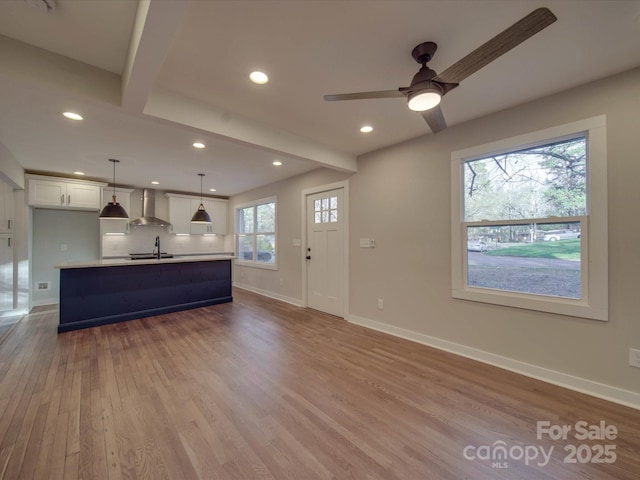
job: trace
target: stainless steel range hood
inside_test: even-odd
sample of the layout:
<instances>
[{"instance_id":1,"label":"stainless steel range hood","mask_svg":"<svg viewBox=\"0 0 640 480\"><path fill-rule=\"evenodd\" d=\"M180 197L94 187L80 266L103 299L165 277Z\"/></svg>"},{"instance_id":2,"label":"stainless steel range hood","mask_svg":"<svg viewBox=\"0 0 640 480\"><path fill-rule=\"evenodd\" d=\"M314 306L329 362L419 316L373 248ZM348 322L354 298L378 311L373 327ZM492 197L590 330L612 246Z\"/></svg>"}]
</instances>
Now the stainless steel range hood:
<instances>
[{"instance_id":1,"label":"stainless steel range hood","mask_svg":"<svg viewBox=\"0 0 640 480\"><path fill-rule=\"evenodd\" d=\"M151 189L144 189L142 199L142 217L136 219L130 222L131 225L136 226L145 226L162 227L171 226L170 222L156 217L155 214L155 190Z\"/></svg>"}]
</instances>

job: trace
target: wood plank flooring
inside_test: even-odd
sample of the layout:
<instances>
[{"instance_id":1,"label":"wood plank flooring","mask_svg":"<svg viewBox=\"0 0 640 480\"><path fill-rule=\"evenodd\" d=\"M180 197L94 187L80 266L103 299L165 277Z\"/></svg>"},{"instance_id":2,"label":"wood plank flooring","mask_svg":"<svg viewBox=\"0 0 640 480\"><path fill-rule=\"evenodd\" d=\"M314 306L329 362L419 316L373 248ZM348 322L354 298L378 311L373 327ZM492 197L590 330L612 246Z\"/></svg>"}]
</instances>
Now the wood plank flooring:
<instances>
[{"instance_id":1,"label":"wood plank flooring","mask_svg":"<svg viewBox=\"0 0 640 480\"><path fill-rule=\"evenodd\" d=\"M586 479L609 480L637 479L640 471L640 412L347 323L342 319L303 309L236 289L231 303L57 335L57 311L41 311L20 320L0 346L0 479L221 479L301 479L423 480L428 479ZM617 439L577 441L572 430L566 440L536 439L536 421L573 426L580 420L596 425L603 421L618 428ZM606 443L614 446L614 463L579 463L596 457ZM565 463L569 443L580 451L577 463ZM507 457L485 459L502 446L506 448ZM535 450L539 456L527 461L519 454ZM546 465L539 452L554 447Z\"/></svg>"}]
</instances>

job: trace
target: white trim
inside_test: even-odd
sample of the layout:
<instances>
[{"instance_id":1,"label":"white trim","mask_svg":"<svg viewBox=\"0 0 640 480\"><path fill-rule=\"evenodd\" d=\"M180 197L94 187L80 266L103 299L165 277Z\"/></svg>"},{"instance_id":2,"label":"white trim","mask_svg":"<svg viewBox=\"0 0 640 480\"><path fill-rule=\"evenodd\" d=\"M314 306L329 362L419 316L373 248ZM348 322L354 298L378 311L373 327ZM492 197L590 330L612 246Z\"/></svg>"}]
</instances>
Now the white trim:
<instances>
[{"instance_id":1,"label":"white trim","mask_svg":"<svg viewBox=\"0 0 640 480\"><path fill-rule=\"evenodd\" d=\"M606 115L586 119L452 152L451 157L451 239L452 297L461 299L604 321L608 321L608 249ZM588 232L583 237L582 285L586 287L584 298L580 300L469 287L466 281L466 267L465 263L466 247L462 197L464 177L461 173L461 166L464 162L489 155L537 146L553 140L571 136L581 132L587 132L588 164L587 176L588 188ZM555 217L549 217L549 223L555 222Z\"/></svg>"},{"instance_id":2,"label":"white trim","mask_svg":"<svg viewBox=\"0 0 640 480\"><path fill-rule=\"evenodd\" d=\"M475 360L532 378L629 407L640 410L640 393L633 392L587 379L560 372L481 350L409 330L349 314L347 320L351 323L375 330L441 350Z\"/></svg>"},{"instance_id":3,"label":"white trim","mask_svg":"<svg viewBox=\"0 0 640 480\"><path fill-rule=\"evenodd\" d=\"M46 299L35 300L37 301L32 301L30 307L31 308L38 306L53 305L59 305L59 300L54 299L50 298L44 298Z\"/></svg>"},{"instance_id":4,"label":"white trim","mask_svg":"<svg viewBox=\"0 0 640 480\"><path fill-rule=\"evenodd\" d=\"M234 287L249 291L266 297L282 301L293 305L298 307L302 307L301 300L297 299L278 294L271 291L264 290L250 285L239 283L234 280L233 287Z\"/></svg>"},{"instance_id":5,"label":"white trim","mask_svg":"<svg viewBox=\"0 0 640 480\"><path fill-rule=\"evenodd\" d=\"M307 264L306 259L307 231L307 196L328 191L342 189L343 191L343 241L344 245L343 252L343 283L344 287L343 296L343 317L348 319L349 311L349 278L350 274L349 267L350 264L349 259L350 204L349 179L345 180L302 190L301 195L301 260L302 264L301 273L302 299L302 307L308 307L307 290Z\"/></svg>"}]
</instances>

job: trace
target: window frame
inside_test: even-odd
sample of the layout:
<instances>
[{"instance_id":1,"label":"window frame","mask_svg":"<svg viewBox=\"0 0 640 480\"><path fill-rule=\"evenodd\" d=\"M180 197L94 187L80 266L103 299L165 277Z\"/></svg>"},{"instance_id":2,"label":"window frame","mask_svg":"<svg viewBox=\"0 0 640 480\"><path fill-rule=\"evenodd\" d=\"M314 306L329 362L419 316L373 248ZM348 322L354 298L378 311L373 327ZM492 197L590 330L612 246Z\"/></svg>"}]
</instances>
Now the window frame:
<instances>
[{"instance_id":1,"label":"window frame","mask_svg":"<svg viewBox=\"0 0 640 480\"><path fill-rule=\"evenodd\" d=\"M278 257L277 253L278 249L278 217L277 196L272 196L236 205L234 205L234 249L236 253L235 263L239 265L248 266L272 270L278 270ZM248 208L253 208L253 233L249 234L253 237L252 245L254 258L250 261L239 257L239 244L240 238L247 235L239 232L240 223L239 218L240 211ZM258 251L256 243L256 240L259 235L274 235L274 262L270 263L257 260L256 256ZM274 232L259 232L257 227L258 225L258 218L257 211L258 207L270 203L274 203Z\"/></svg>"},{"instance_id":2,"label":"window frame","mask_svg":"<svg viewBox=\"0 0 640 480\"><path fill-rule=\"evenodd\" d=\"M606 117L603 115L452 152L451 157L451 184L452 294L453 298L604 321L608 321L608 243L607 192ZM586 135L587 151L587 216L565 217L551 217L534 219L464 222L464 164L468 161L535 147L575 137L581 134ZM520 224L533 222L544 223L562 223L568 219L581 221L581 265L582 299L523 293L469 286L467 282L467 226Z\"/></svg>"}]
</instances>

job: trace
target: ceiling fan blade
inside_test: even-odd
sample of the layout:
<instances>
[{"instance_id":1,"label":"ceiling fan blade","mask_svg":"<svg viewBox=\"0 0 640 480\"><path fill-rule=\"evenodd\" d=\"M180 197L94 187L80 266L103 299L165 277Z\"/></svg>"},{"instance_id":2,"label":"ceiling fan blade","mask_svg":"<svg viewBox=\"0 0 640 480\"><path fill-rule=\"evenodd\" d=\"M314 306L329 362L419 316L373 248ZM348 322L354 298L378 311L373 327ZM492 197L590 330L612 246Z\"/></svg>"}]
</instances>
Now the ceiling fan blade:
<instances>
[{"instance_id":1,"label":"ceiling fan blade","mask_svg":"<svg viewBox=\"0 0 640 480\"><path fill-rule=\"evenodd\" d=\"M423 117L433 133L437 133L447 127L445 119L442 111L439 105L431 109L421 112Z\"/></svg>"},{"instance_id":2,"label":"ceiling fan blade","mask_svg":"<svg viewBox=\"0 0 640 480\"><path fill-rule=\"evenodd\" d=\"M324 95L324 100L327 101L352 100L365 99L373 99L386 98L403 97L406 95L399 90L389 90L385 91L379 91L365 92L342 94Z\"/></svg>"},{"instance_id":3,"label":"ceiling fan blade","mask_svg":"<svg viewBox=\"0 0 640 480\"><path fill-rule=\"evenodd\" d=\"M526 40L556 21L557 17L547 8L540 8L535 10L448 68L433 79L437 81L449 83L459 83L466 78Z\"/></svg>"}]
</instances>

